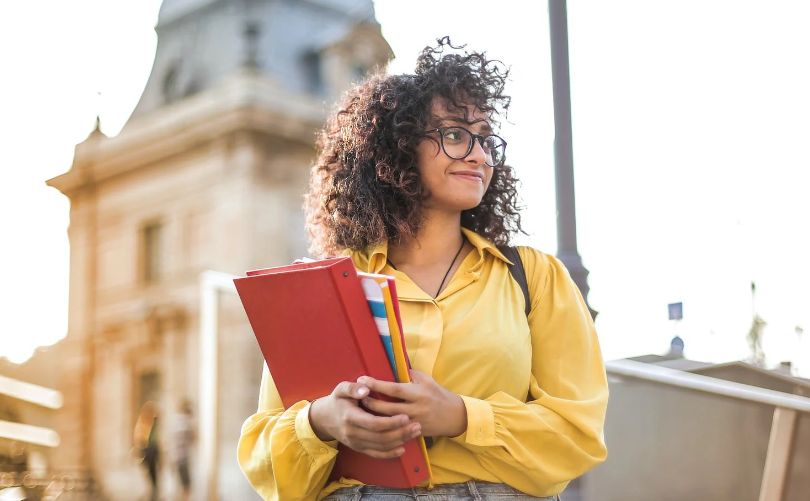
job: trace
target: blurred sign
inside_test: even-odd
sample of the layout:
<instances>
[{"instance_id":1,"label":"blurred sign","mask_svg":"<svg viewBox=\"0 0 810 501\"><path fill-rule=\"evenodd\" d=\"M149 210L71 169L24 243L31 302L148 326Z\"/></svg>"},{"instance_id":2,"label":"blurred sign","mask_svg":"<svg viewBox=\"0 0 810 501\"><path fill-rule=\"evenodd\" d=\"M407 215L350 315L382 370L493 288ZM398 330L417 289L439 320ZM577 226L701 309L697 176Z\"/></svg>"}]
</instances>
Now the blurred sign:
<instances>
[{"instance_id":1,"label":"blurred sign","mask_svg":"<svg viewBox=\"0 0 810 501\"><path fill-rule=\"evenodd\" d=\"M677 303L672 303L668 305L669 315L669 320L682 320L683 316L683 305L682 301Z\"/></svg>"}]
</instances>

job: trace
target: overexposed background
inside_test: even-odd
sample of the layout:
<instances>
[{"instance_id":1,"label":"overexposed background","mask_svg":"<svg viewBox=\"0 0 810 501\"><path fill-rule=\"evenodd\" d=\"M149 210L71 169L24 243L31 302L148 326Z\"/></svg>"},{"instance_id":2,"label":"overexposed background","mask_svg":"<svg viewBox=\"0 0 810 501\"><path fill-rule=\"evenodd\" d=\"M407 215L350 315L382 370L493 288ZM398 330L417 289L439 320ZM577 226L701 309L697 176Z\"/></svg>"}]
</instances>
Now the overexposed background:
<instances>
[{"instance_id":1,"label":"overexposed background","mask_svg":"<svg viewBox=\"0 0 810 501\"><path fill-rule=\"evenodd\" d=\"M757 283L757 309L767 322L764 342L769 364L791 360L803 376L810 376L810 341L797 335L796 326L810 327L810 139L810 3L801 1L645 0L571 0L569 14L574 152L580 254L590 272L590 304L601 313L596 321L606 359L666 351L674 333L684 338L688 358L720 362L747 357L746 335L752 320L751 280ZM67 333L68 200L43 182L70 168L74 145L87 137L100 113L103 133L117 135L136 104L149 74L156 44L154 29L161 0L48 0L40 2L7 2L0 5L2 77L0 89L0 356L23 362L36 346L55 342ZM411 72L419 50L444 35L512 66L512 109L500 134L509 142L508 159L522 177L527 236L519 239L551 254L556 251L553 150L553 117L546 3L514 0L452 2L376 0L377 18L396 55L389 72ZM667 321L667 303L684 302L684 320L676 327Z\"/></svg>"}]
</instances>

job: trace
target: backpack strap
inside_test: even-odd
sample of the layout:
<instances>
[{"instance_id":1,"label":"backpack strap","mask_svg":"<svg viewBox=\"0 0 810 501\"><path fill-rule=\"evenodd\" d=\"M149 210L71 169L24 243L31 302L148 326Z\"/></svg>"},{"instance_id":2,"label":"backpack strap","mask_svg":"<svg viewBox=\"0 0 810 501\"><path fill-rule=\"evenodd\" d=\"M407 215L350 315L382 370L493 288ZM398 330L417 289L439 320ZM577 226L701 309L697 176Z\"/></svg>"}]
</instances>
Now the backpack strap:
<instances>
[{"instance_id":1,"label":"backpack strap","mask_svg":"<svg viewBox=\"0 0 810 501\"><path fill-rule=\"evenodd\" d=\"M520 286L524 296L525 306L525 313L528 318L531 311L531 303L529 293L528 283L522 260L516 247L512 246L507 246L503 247L499 247L499 249L506 258L514 264L508 265L509 271L513 278Z\"/></svg>"}]
</instances>

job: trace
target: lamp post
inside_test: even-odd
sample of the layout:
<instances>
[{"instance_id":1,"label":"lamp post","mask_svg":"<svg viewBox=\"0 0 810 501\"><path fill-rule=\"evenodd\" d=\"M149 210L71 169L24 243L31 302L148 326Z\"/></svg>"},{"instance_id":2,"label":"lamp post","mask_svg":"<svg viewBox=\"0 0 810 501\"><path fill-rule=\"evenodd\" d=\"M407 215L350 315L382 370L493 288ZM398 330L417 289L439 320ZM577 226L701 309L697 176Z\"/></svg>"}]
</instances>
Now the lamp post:
<instances>
[{"instance_id":1,"label":"lamp post","mask_svg":"<svg viewBox=\"0 0 810 501\"><path fill-rule=\"evenodd\" d=\"M556 192L558 257L567 268L572 278L580 290L586 302L589 290L587 282L588 271L583 265L577 247L576 219L573 163L568 40L566 0L548 0L549 15L551 59L554 108L555 136L555 182ZM595 319L597 312L588 305L591 315Z\"/></svg>"}]
</instances>

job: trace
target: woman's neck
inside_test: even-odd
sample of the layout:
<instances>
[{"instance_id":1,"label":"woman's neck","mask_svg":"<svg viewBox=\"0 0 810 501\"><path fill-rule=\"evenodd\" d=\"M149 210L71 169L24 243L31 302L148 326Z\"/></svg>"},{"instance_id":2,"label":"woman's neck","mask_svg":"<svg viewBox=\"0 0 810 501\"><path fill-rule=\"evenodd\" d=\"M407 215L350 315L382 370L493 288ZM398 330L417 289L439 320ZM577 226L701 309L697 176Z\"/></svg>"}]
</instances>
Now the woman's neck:
<instances>
[{"instance_id":1,"label":"woman's neck","mask_svg":"<svg viewBox=\"0 0 810 501\"><path fill-rule=\"evenodd\" d=\"M422 226L414 238L397 242L391 241L388 248L388 258L397 268L430 266L439 263L446 263L448 259L457 254L463 242L460 219L460 213L446 213L428 212Z\"/></svg>"}]
</instances>

